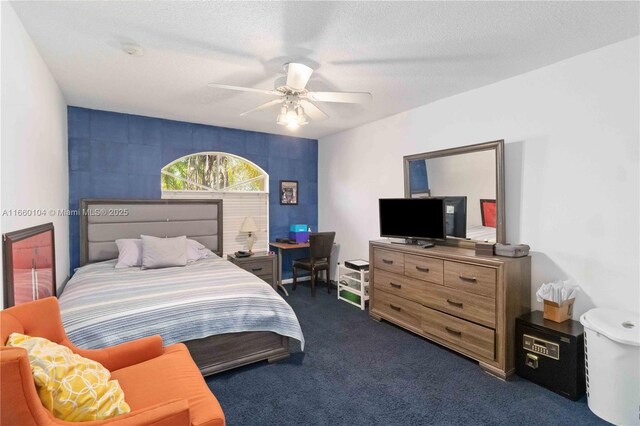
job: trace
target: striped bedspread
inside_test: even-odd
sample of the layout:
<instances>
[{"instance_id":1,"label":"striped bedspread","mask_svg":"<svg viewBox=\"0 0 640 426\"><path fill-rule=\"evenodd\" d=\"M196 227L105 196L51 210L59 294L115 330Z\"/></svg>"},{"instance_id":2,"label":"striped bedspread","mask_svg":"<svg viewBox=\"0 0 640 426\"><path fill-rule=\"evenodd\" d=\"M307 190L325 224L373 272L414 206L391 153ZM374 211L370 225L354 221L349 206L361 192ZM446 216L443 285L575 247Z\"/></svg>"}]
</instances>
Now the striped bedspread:
<instances>
[{"instance_id":1,"label":"striped bedspread","mask_svg":"<svg viewBox=\"0 0 640 426\"><path fill-rule=\"evenodd\" d=\"M115 260L91 264L80 268L66 286L59 300L63 324L71 341L81 348L92 349L105 347L156 334L162 335L165 345L227 333L254 331L270 331L292 338L291 351L304 350L304 338L297 318L292 309L269 284L223 259L216 258L201 260L185 267L148 270L137 268L114 269Z\"/></svg>"}]
</instances>

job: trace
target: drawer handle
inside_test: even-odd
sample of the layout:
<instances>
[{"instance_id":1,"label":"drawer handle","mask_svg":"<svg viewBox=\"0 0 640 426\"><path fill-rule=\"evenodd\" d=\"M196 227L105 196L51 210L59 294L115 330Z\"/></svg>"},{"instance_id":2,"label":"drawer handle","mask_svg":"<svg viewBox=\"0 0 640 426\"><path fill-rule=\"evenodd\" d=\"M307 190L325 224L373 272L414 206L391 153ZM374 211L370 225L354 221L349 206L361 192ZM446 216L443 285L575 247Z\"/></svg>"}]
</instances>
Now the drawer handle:
<instances>
[{"instance_id":1,"label":"drawer handle","mask_svg":"<svg viewBox=\"0 0 640 426\"><path fill-rule=\"evenodd\" d=\"M252 268L251 271L253 272L257 272L262 270L263 268L261 267L259 268Z\"/></svg>"},{"instance_id":2,"label":"drawer handle","mask_svg":"<svg viewBox=\"0 0 640 426\"><path fill-rule=\"evenodd\" d=\"M452 305L461 308L463 308L463 302L459 302L453 301L449 299L446 299L447 302Z\"/></svg>"},{"instance_id":3,"label":"drawer handle","mask_svg":"<svg viewBox=\"0 0 640 426\"><path fill-rule=\"evenodd\" d=\"M395 288L401 289L402 285L401 284L397 284L392 282L388 283L391 284L389 285Z\"/></svg>"},{"instance_id":4,"label":"drawer handle","mask_svg":"<svg viewBox=\"0 0 640 426\"><path fill-rule=\"evenodd\" d=\"M401 307L391 304L388 305L393 309L397 311L401 311Z\"/></svg>"},{"instance_id":5,"label":"drawer handle","mask_svg":"<svg viewBox=\"0 0 640 426\"><path fill-rule=\"evenodd\" d=\"M415 268L419 271L427 273L429 272L429 268L427 268L416 266Z\"/></svg>"},{"instance_id":6,"label":"drawer handle","mask_svg":"<svg viewBox=\"0 0 640 426\"><path fill-rule=\"evenodd\" d=\"M393 264L393 260L386 259L382 259L382 261L386 264Z\"/></svg>"},{"instance_id":7,"label":"drawer handle","mask_svg":"<svg viewBox=\"0 0 640 426\"><path fill-rule=\"evenodd\" d=\"M477 281L477 278L474 276L459 275L459 277L461 280L475 282Z\"/></svg>"},{"instance_id":8,"label":"drawer handle","mask_svg":"<svg viewBox=\"0 0 640 426\"><path fill-rule=\"evenodd\" d=\"M445 326L446 331L450 333L461 337L462 333L461 331L450 328L447 326Z\"/></svg>"}]
</instances>

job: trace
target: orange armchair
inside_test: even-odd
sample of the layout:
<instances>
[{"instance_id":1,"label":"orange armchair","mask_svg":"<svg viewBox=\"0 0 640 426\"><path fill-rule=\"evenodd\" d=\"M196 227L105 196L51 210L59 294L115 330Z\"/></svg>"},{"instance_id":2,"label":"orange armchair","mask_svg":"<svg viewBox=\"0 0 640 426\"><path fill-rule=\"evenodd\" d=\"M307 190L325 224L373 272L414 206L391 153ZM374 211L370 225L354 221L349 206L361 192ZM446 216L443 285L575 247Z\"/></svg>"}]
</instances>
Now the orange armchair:
<instances>
[{"instance_id":1,"label":"orange armchair","mask_svg":"<svg viewBox=\"0 0 640 426\"><path fill-rule=\"evenodd\" d=\"M57 299L51 297L16 306L0 312L0 424L14 425L73 425L77 424L56 419L42 404L37 393L26 350L20 348L4 346L10 334L15 332L37 337L42 337L69 348L75 353L100 363L112 373L112 378L119 381L131 409L130 413L106 420L82 422L86 426L109 425L199 426L224 426L225 419L220 405L209 389L185 346L181 344L164 347L160 336L153 336L99 350L86 350L78 348L70 342L62 326Z\"/></svg>"}]
</instances>

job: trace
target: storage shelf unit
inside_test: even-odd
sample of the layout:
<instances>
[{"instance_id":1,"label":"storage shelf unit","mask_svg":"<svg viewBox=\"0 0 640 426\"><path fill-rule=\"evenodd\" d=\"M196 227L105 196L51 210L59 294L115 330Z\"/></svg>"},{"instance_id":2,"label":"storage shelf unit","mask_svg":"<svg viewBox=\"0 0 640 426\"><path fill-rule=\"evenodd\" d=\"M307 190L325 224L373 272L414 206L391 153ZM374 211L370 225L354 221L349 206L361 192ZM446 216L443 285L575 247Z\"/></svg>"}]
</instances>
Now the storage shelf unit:
<instances>
[{"instance_id":1,"label":"storage shelf unit","mask_svg":"<svg viewBox=\"0 0 640 426\"><path fill-rule=\"evenodd\" d=\"M338 264L339 278L337 285L337 298L348 303L358 307L364 311L366 302L369 300L369 270L357 270L349 268L341 264ZM359 303L349 299L341 295L342 291L350 293L359 297Z\"/></svg>"}]
</instances>

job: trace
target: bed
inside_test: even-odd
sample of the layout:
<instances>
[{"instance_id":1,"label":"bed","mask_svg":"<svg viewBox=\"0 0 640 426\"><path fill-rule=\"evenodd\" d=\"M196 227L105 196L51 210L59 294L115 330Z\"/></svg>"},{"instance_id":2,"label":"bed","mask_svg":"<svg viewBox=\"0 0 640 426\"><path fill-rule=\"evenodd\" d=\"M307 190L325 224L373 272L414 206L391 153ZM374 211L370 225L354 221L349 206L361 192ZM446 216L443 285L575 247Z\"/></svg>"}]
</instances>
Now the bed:
<instances>
[{"instance_id":1,"label":"bed","mask_svg":"<svg viewBox=\"0 0 640 426\"><path fill-rule=\"evenodd\" d=\"M81 200L80 257L81 266L67 284L60 298L61 314L65 328L73 343L85 348L103 347L151 334L160 334L167 345L180 341L186 344L204 376L265 359L272 362L288 357L291 351L304 349L304 339L295 315L288 304L265 282L221 258L202 259L185 267L150 270L136 268L114 269L118 252L115 240L121 238L138 238L140 234L167 237L184 235L201 243L218 255L222 255L222 200Z\"/></svg>"},{"instance_id":2,"label":"bed","mask_svg":"<svg viewBox=\"0 0 640 426\"><path fill-rule=\"evenodd\" d=\"M489 242L496 243L496 227L491 227L479 225L468 225L467 227L466 238L469 239L479 241Z\"/></svg>"}]
</instances>

